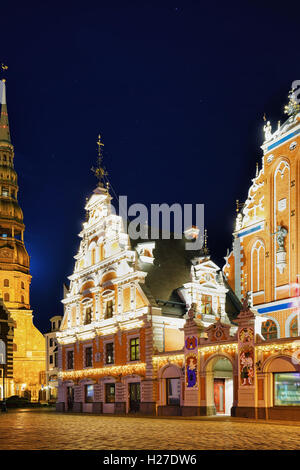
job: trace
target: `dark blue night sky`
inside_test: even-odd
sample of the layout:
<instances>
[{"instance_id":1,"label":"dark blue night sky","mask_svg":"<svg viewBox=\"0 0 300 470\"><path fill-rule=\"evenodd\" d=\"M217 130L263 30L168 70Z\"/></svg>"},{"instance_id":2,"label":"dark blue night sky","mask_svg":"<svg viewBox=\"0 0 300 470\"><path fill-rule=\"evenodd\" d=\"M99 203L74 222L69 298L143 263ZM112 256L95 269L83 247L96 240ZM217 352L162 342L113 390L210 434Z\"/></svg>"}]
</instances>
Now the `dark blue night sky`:
<instances>
[{"instance_id":1,"label":"dark blue night sky","mask_svg":"<svg viewBox=\"0 0 300 470\"><path fill-rule=\"evenodd\" d=\"M8 108L12 139L15 146L15 166L19 176L19 200L24 213L26 246L31 257L32 288L31 297L35 324L44 331L49 328L48 317L62 312L63 283L72 272L79 241L77 234L85 217L84 204L97 182L89 170L96 161L98 132L103 136L105 161L111 182L117 194L127 195L130 203L205 203L205 218L212 258L222 267L227 248L231 246L236 199L245 200L258 161L261 165L263 114L276 126L278 119L284 119L283 110L292 81L300 78L299 15L300 8L287 2L262 2L254 1L232 2L215 1L105 2L100 1L96 4L88 2L39 2L7 3L1 6L0 62L8 64L7 82Z\"/></svg>"}]
</instances>

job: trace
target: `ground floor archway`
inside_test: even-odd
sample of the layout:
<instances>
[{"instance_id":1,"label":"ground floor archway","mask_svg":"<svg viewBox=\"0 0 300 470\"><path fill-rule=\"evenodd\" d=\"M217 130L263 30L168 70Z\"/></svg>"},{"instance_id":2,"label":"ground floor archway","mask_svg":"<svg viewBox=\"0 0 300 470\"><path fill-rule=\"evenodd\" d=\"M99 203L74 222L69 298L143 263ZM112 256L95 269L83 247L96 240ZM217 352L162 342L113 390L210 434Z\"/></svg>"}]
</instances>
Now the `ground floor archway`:
<instances>
[{"instance_id":1,"label":"ground floor archway","mask_svg":"<svg viewBox=\"0 0 300 470\"><path fill-rule=\"evenodd\" d=\"M205 372L206 382L206 404L207 414L220 416L231 415L231 409L233 405L234 397L234 379L232 361L225 356L221 355L218 355L209 360L206 366Z\"/></svg>"}]
</instances>

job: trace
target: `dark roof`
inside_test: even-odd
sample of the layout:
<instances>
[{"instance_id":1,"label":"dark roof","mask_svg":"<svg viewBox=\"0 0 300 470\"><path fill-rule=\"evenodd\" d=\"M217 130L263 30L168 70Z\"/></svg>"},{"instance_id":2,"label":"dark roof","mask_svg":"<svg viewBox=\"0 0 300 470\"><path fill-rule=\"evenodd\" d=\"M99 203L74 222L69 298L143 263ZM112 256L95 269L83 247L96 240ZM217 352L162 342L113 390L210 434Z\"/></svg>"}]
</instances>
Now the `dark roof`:
<instances>
[{"instance_id":1,"label":"dark roof","mask_svg":"<svg viewBox=\"0 0 300 470\"><path fill-rule=\"evenodd\" d=\"M184 284L191 281L191 271L192 259L201 255L200 250L185 250L185 244L187 241L184 236L182 239L174 239L171 233L169 239L160 238L156 240L147 239L131 240L132 248L136 248L139 243L144 243L155 242L155 249L153 250L154 260L154 264L148 263L140 262L139 268L143 271L148 273L145 279L145 284L141 284L142 288L150 302L152 306L161 306L163 315L178 316L183 316L186 312L186 306L182 298L179 296L178 291ZM236 317L241 309L241 304L224 278L225 286L229 289L226 298L226 311L230 319Z\"/></svg>"}]
</instances>

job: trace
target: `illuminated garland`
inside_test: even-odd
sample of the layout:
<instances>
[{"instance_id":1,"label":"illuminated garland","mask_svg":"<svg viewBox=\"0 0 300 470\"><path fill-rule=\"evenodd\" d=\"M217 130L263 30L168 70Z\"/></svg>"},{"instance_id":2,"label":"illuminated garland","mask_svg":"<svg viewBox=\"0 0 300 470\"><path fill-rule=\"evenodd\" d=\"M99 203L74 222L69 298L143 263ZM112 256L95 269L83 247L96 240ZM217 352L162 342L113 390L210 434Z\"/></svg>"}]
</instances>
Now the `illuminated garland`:
<instances>
[{"instance_id":1,"label":"illuminated garland","mask_svg":"<svg viewBox=\"0 0 300 470\"><path fill-rule=\"evenodd\" d=\"M95 376L99 377L110 376L116 377L130 375L145 375L146 367L146 363L140 363L138 364L127 365L119 366L115 366L99 368L87 369L73 371L59 372L59 376L62 380L67 379L74 379L90 377Z\"/></svg>"},{"instance_id":2,"label":"illuminated garland","mask_svg":"<svg viewBox=\"0 0 300 470\"><path fill-rule=\"evenodd\" d=\"M153 360L153 365L154 365L160 368L169 363L174 363L181 367L183 366L184 362L184 355L182 354L180 355L158 356L154 356L152 360Z\"/></svg>"},{"instance_id":3,"label":"illuminated garland","mask_svg":"<svg viewBox=\"0 0 300 470\"><path fill-rule=\"evenodd\" d=\"M267 352L274 352L278 351L289 350L300 349L300 345L299 342L296 341L292 343L282 344L274 344L268 345L256 346L256 349L260 351Z\"/></svg>"},{"instance_id":4,"label":"illuminated garland","mask_svg":"<svg viewBox=\"0 0 300 470\"><path fill-rule=\"evenodd\" d=\"M200 353L204 354L208 352L220 352L218 351L225 352L236 352L238 348L238 347L237 343L230 343L232 344L217 345L202 347L199 349Z\"/></svg>"}]
</instances>

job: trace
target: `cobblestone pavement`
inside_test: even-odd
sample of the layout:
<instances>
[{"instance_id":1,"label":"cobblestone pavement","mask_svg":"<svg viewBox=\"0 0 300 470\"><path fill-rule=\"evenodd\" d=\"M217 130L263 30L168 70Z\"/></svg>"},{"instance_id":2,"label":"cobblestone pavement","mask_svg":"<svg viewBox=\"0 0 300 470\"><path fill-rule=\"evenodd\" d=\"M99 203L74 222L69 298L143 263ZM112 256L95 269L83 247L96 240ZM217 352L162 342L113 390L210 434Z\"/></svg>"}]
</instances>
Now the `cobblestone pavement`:
<instances>
[{"instance_id":1,"label":"cobblestone pavement","mask_svg":"<svg viewBox=\"0 0 300 470\"><path fill-rule=\"evenodd\" d=\"M287 424L275 424L228 420L182 419L156 419L137 417L124 417L70 414L60 414L53 411L23 410L15 411L9 410L9 413L0 413L0 449L33 450L103 450L107 449L134 450L144 449L171 450L213 450L259 450L278 449L291 450L300 449L300 423L291 426Z\"/></svg>"}]
</instances>

